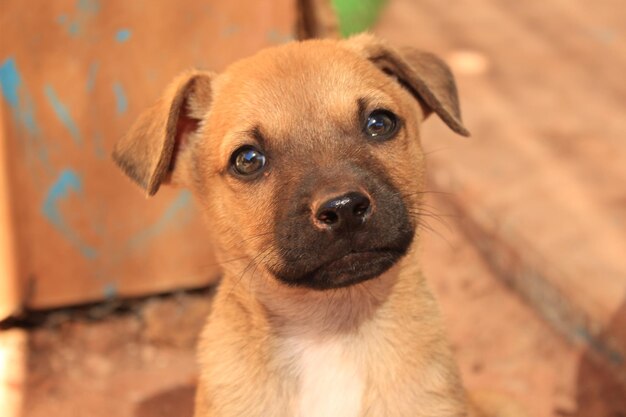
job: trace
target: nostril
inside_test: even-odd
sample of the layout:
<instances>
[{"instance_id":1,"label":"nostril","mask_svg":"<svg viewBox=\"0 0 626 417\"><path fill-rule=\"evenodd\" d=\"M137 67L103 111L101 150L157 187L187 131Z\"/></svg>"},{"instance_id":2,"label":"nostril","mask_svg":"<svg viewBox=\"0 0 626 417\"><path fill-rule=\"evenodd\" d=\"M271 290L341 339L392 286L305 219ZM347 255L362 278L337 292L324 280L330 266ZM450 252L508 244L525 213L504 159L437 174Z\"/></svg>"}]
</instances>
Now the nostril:
<instances>
[{"instance_id":1,"label":"nostril","mask_svg":"<svg viewBox=\"0 0 626 417\"><path fill-rule=\"evenodd\" d=\"M332 225L338 222L339 218L336 212L329 210L324 210L318 214L317 219L321 222L328 225Z\"/></svg>"},{"instance_id":2,"label":"nostril","mask_svg":"<svg viewBox=\"0 0 626 417\"><path fill-rule=\"evenodd\" d=\"M364 198L364 199L356 204L355 205L353 209L353 214L358 217L364 217L367 213L369 209L370 205L370 201L366 198Z\"/></svg>"}]
</instances>

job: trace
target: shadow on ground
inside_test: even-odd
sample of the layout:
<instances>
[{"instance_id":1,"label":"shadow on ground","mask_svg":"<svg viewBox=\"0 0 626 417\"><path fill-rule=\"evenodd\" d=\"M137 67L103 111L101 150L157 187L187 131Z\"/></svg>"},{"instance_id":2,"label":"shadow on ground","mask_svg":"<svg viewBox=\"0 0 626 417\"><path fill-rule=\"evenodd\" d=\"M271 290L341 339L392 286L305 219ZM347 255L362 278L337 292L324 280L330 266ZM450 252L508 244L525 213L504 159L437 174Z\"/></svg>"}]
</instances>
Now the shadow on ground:
<instances>
[{"instance_id":1,"label":"shadow on ground","mask_svg":"<svg viewBox=\"0 0 626 417\"><path fill-rule=\"evenodd\" d=\"M140 402L137 406L134 413L135 417L169 417L173 416L182 417L192 417L195 391L195 386L191 385L184 385L160 392L153 396L147 398Z\"/></svg>"},{"instance_id":2,"label":"shadow on ground","mask_svg":"<svg viewBox=\"0 0 626 417\"><path fill-rule=\"evenodd\" d=\"M577 399L578 409L574 414L564 414L576 417L626 417L626 380L622 384L606 369L597 366L597 361L592 358L589 352L582 357L579 367L577 379ZM622 355L626 350L626 302L614 317L609 327L605 330L605 334L611 334L620 354L613 354L613 365L623 373L626 373L626 358Z\"/></svg>"}]
</instances>

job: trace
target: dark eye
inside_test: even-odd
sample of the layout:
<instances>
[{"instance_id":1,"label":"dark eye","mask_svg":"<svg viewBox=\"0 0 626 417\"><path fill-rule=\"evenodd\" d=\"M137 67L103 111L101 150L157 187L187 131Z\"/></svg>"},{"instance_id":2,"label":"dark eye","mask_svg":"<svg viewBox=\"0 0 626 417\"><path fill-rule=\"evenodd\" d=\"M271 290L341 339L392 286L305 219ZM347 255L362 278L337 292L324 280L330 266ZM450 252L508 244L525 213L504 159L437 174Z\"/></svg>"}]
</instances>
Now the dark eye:
<instances>
[{"instance_id":1,"label":"dark eye","mask_svg":"<svg viewBox=\"0 0 626 417\"><path fill-rule=\"evenodd\" d=\"M249 176L261 171L266 166L266 158L263 153L254 147L249 145L246 145L236 150L231 157L231 166L234 172L242 176Z\"/></svg>"},{"instance_id":2,"label":"dark eye","mask_svg":"<svg viewBox=\"0 0 626 417\"><path fill-rule=\"evenodd\" d=\"M398 125L397 119L395 115L389 111L385 110L374 110L368 117L365 124L364 129L365 134L372 138L383 139L387 139L393 136L397 129Z\"/></svg>"}]
</instances>

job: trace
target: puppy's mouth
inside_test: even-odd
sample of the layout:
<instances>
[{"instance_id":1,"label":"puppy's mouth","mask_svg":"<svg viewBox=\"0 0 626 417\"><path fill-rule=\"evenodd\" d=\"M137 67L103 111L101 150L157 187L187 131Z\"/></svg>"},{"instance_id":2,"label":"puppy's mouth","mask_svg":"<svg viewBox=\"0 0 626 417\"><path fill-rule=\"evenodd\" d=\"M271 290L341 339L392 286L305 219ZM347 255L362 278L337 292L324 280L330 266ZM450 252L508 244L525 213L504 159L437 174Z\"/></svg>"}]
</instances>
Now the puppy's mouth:
<instances>
[{"instance_id":1,"label":"puppy's mouth","mask_svg":"<svg viewBox=\"0 0 626 417\"><path fill-rule=\"evenodd\" d=\"M351 286L378 277L389 269L405 255L407 249L393 248L377 248L364 250L353 250L338 257L334 258L307 272L297 275L281 273L273 273L279 280L291 286L299 286L319 290L333 289Z\"/></svg>"}]
</instances>

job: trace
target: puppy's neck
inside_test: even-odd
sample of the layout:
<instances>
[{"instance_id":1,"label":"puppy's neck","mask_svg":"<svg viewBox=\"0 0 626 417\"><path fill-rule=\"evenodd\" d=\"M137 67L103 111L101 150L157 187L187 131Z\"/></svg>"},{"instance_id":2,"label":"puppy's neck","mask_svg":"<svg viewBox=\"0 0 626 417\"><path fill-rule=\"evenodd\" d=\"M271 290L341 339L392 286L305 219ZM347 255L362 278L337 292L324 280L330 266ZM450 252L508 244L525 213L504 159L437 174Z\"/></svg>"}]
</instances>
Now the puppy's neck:
<instances>
[{"instance_id":1,"label":"puppy's neck","mask_svg":"<svg viewBox=\"0 0 626 417\"><path fill-rule=\"evenodd\" d=\"M382 275L374 279L348 287L322 291L293 287L273 288L266 286L257 291L258 300L263 304L267 311L273 325L288 331L301 331L321 334L348 333L356 332L364 323L373 319L377 312L388 300L398 278L398 268L393 268Z\"/></svg>"},{"instance_id":2,"label":"puppy's neck","mask_svg":"<svg viewBox=\"0 0 626 417\"><path fill-rule=\"evenodd\" d=\"M312 336L328 336L358 332L362 326L376 319L390 302L392 298L402 291L406 291L406 285L401 285L405 290L398 290L400 280L405 280L407 266L413 263L407 258L412 258L412 252L396 265L380 276L362 283L347 287L327 290L316 290L300 287L290 287L280 282L269 273L248 267L249 272L239 273L240 267L233 266L225 272L223 287L224 296L248 306L255 315L262 314L266 322L274 331L285 334L302 333ZM413 275L413 281L419 280Z\"/></svg>"}]
</instances>

